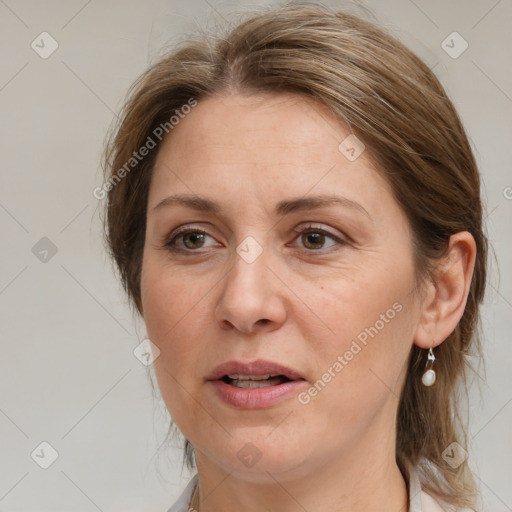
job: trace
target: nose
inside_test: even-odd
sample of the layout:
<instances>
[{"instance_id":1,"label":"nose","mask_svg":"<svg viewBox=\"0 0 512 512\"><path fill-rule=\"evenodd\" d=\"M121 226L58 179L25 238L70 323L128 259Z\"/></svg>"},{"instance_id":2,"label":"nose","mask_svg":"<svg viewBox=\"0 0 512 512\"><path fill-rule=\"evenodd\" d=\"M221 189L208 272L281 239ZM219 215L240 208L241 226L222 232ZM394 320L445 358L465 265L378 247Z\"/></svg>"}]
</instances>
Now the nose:
<instances>
[{"instance_id":1,"label":"nose","mask_svg":"<svg viewBox=\"0 0 512 512\"><path fill-rule=\"evenodd\" d=\"M267 264L266 250L254 261L250 262L246 261L237 253L233 254L233 265L222 281L222 290L215 311L215 318L223 330L235 330L247 334L278 329L285 321L287 315L285 299L282 294L285 288L284 284L276 276L276 271L271 269Z\"/></svg>"}]
</instances>

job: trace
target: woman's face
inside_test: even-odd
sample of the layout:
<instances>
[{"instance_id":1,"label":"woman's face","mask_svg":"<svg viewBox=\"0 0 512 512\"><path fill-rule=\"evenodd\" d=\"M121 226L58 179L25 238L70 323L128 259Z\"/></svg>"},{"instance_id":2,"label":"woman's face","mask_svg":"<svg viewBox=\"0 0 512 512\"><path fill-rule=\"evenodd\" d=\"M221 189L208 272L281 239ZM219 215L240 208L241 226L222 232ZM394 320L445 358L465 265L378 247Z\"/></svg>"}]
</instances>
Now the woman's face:
<instances>
[{"instance_id":1,"label":"woman's face","mask_svg":"<svg viewBox=\"0 0 512 512\"><path fill-rule=\"evenodd\" d=\"M218 96L204 100L176 125L160 149L150 187L142 276L142 301L148 336L161 352L154 365L162 396L174 421L195 447L198 464L213 464L246 479L265 481L270 473L282 480L310 473L332 460L362 460L394 449L395 421L398 399L420 312L415 286L411 233L406 217L391 194L391 189L373 167L360 143L348 137L351 133L323 107L299 95ZM263 374L289 376L291 383L280 377L263 381ZM243 366L221 366L234 361Z\"/></svg>"}]
</instances>

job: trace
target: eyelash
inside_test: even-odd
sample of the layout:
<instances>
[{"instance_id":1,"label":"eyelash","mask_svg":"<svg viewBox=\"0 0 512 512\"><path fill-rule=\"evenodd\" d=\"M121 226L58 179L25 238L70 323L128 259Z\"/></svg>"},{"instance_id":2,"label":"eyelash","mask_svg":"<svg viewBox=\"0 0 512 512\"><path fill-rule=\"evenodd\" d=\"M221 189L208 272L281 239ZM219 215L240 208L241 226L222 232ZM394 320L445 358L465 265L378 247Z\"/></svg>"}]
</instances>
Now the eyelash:
<instances>
[{"instance_id":1,"label":"eyelash","mask_svg":"<svg viewBox=\"0 0 512 512\"><path fill-rule=\"evenodd\" d=\"M180 253L191 254L196 252L200 252L200 248L196 250L190 249L184 249L176 247L175 242L180 238L188 234L202 234L206 236L210 236L209 233L198 228L186 228L173 234L164 241L163 247L173 253ZM338 245L342 246L347 244L347 242L326 230L310 225L300 229L295 229L294 231L297 235L296 240L304 234L310 233L321 234L335 241ZM321 252L323 249L309 249L305 248L307 252Z\"/></svg>"}]
</instances>

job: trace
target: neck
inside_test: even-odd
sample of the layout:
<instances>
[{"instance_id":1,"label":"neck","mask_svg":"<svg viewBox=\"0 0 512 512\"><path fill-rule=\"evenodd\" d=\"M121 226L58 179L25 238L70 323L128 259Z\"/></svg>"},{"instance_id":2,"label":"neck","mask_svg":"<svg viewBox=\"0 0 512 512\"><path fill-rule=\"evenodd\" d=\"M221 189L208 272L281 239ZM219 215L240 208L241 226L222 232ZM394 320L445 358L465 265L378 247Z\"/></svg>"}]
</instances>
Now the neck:
<instances>
[{"instance_id":1,"label":"neck","mask_svg":"<svg viewBox=\"0 0 512 512\"><path fill-rule=\"evenodd\" d=\"M199 499L192 505L197 512L214 512L230 510L243 510L247 512L277 511L284 512L299 512L318 510L329 510L333 512L355 512L371 510L378 510L382 512L407 512L409 508L407 485L395 461L393 442L391 457L383 457L389 450L382 443L378 452L366 445L343 456L337 456L321 464L306 476L293 479L281 479L267 471L269 478L267 483L256 483L239 477L220 468L198 452L196 455L199 478Z\"/></svg>"}]
</instances>

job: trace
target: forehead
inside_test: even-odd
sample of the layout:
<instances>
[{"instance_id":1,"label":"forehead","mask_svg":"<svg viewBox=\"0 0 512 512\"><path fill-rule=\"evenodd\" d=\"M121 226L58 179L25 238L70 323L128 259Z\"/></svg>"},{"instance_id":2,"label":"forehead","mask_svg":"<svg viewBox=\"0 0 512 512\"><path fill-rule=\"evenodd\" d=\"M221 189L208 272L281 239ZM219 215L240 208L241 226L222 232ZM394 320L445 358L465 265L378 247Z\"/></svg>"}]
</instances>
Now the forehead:
<instances>
[{"instance_id":1,"label":"forehead","mask_svg":"<svg viewBox=\"0 0 512 512\"><path fill-rule=\"evenodd\" d=\"M184 192L215 191L230 198L235 188L241 193L254 194L263 197L282 195L288 192L292 195L304 195L310 190L325 193L336 189L365 187L370 195L377 195L378 189L388 186L364 151L357 159L350 161L340 150L340 145L352 132L320 102L297 94L258 94L250 96L216 96L200 101L194 109L177 124L163 142L156 160L149 201L155 203L160 192Z\"/></svg>"},{"instance_id":2,"label":"forehead","mask_svg":"<svg viewBox=\"0 0 512 512\"><path fill-rule=\"evenodd\" d=\"M242 157L247 164L247 156L251 156L252 163L278 164L305 158L312 161L316 160L320 154L334 154L338 152L339 141L343 140L350 132L327 108L318 101L296 94L259 94L248 96L235 95L210 97L200 102L173 130L164 141L161 152L165 153L171 151L182 159L198 161L203 157L214 163L237 163Z\"/></svg>"}]
</instances>

